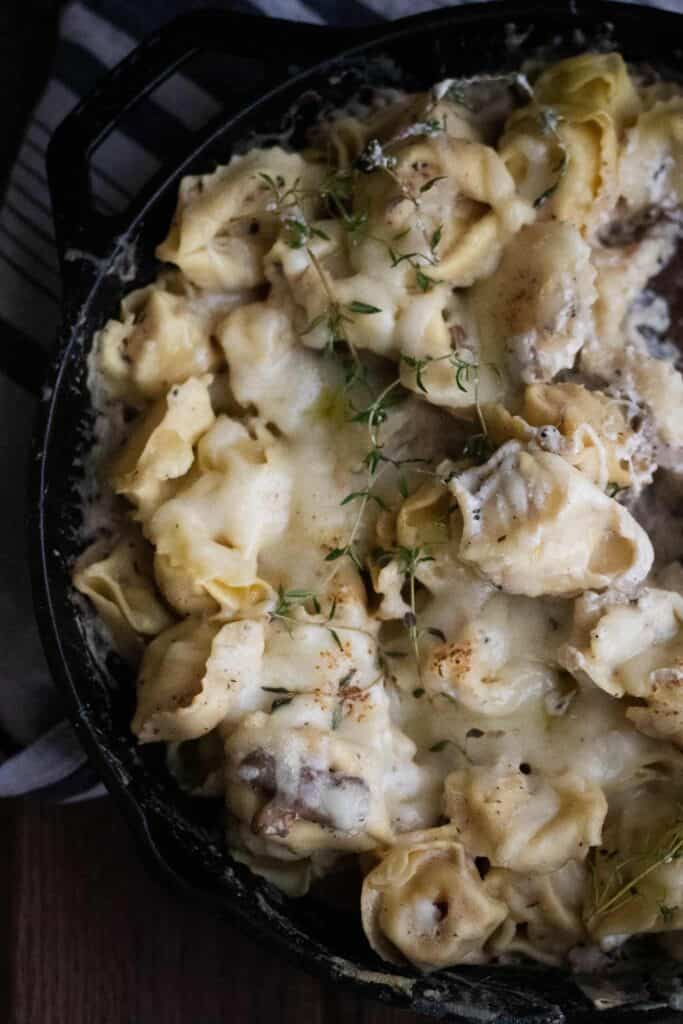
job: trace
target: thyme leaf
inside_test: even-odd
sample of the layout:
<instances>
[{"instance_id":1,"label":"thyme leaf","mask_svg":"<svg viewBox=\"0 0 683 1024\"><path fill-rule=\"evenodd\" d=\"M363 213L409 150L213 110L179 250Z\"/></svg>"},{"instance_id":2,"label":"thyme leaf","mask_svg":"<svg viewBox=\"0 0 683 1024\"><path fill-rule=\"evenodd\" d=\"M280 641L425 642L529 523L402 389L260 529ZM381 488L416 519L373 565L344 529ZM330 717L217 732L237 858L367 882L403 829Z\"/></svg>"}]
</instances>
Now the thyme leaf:
<instances>
[{"instance_id":1,"label":"thyme leaf","mask_svg":"<svg viewBox=\"0 0 683 1024\"><path fill-rule=\"evenodd\" d=\"M333 710L331 724L331 730L334 731L338 729L343 718L344 708L344 703L343 699L337 702Z\"/></svg>"},{"instance_id":2,"label":"thyme leaf","mask_svg":"<svg viewBox=\"0 0 683 1024\"><path fill-rule=\"evenodd\" d=\"M328 562L334 561L342 557L346 554L346 548L335 547L326 555L324 560Z\"/></svg>"},{"instance_id":3,"label":"thyme leaf","mask_svg":"<svg viewBox=\"0 0 683 1024\"><path fill-rule=\"evenodd\" d=\"M279 698L273 701L271 707L271 712L277 711L278 709L287 705L291 703L294 697L289 697Z\"/></svg>"},{"instance_id":4,"label":"thyme leaf","mask_svg":"<svg viewBox=\"0 0 683 1024\"><path fill-rule=\"evenodd\" d=\"M443 231L443 225L439 224L432 234L430 241L430 249L433 254L438 247L441 240Z\"/></svg>"},{"instance_id":5,"label":"thyme leaf","mask_svg":"<svg viewBox=\"0 0 683 1024\"><path fill-rule=\"evenodd\" d=\"M415 270L416 283L421 292L428 292L435 284L440 283L438 279L431 278L418 267Z\"/></svg>"},{"instance_id":6,"label":"thyme leaf","mask_svg":"<svg viewBox=\"0 0 683 1024\"><path fill-rule=\"evenodd\" d=\"M348 306L349 311L353 313L364 314L374 314L382 312L380 308L370 304L357 300L353 300Z\"/></svg>"},{"instance_id":7,"label":"thyme leaf","mask_svg":"<svg viewBox=\"0 0 683 1024\"><path fill-rule=\"evenodd\" d=\"M269 612L269 621L281 620L291 637L292 633L292 623L296 621L292 619L291 614L295 607L305 605L309 600L317 607L317 599L314 591L303 589L294 589L286 590L280 585L277 591L277 601L275 607Z\"/></svg>"},{"instance_id":8,"label":"thyme leaf","mask_svg":"<svg viewBox=\"0 0 683 1024\"><path fill-rule=\"evenodd\" d=\"M329 627L328 631L336 645L339 649L343 651L343 646L338 634L335 629Z\"/></svg>"},{"instance_id":9,"label":"thyme leaf","mask_svg":"<svg viewBox=\"0 0 683 1024\"><path fill-rule=\"evenodd\" d=\"M404 615L403 621L408 631L409 638L412 646L418 677L421 682L420 643L420 639L424 632L418 625L418 621L416 605L416 573L420 565L434 561L434 557L426 553L425 548L400 546L392 551L384 551L380 553L378 561L388 556L396 559L399 571L405 576L408 585L409 597L408 601L410 610Z\"/></svg>"},{"instance_id":10,"label":"thyme leaf","mask_svg":"<svg viewBox=\"0 0 683 1024\"><path fill-rule=\"evenodd\" d=\"M346 688L353 679L357 672L357 668L351 668L339 681L338 686L340 690Z\"/></svg>"}]
</instances>

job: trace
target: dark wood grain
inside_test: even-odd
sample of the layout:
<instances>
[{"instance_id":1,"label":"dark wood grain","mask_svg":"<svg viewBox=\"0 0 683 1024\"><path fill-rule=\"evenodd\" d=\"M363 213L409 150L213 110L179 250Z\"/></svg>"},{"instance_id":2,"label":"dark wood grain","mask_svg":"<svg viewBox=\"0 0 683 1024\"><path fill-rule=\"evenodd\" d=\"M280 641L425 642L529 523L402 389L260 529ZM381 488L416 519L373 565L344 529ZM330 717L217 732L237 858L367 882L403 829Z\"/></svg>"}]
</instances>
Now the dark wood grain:
<instances>
[{"instance_id":1,"label":"dark wood grain","mask_svg":"<svg viewBox=\"0 0 683 1024\"><path fill-rule=\"evenodd\" d=\"M28 800L0 803L0 876L5 890L0 904L0 939L3 951L0 969L0 1020L15 1024L266 1024L417 1024L425 1018L365 1001L306 975L239 932L237 928L210 915L149 877L139 860L127 828L109 799L56 808Z\"/></svg>"}]
</instances>

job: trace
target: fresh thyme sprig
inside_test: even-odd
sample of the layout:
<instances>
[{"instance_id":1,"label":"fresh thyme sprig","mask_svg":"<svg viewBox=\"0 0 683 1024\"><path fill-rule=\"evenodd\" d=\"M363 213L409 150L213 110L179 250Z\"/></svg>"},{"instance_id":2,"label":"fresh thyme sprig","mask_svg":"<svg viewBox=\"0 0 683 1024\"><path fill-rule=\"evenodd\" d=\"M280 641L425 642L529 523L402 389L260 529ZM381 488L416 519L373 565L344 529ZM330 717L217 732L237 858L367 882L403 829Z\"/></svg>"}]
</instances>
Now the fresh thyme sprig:
<instances>
[{"instance_id":1,"label":"fresh thyme sprig","mask_svg":"<svg viewBox=\"0 0 683 1024\"><path fill-rule=\"evenodd\" d=\"M405 258L415 270L417 286L423 291L428 291L437 281L424 273L416 259L421 258L430 263L436 263L435 252L442 234L442 225L430 234L421 216L421 196L436 184L443 176L434 177L427 182L416 193L396 174L397 158L384 151L409 137L445 131L445 124L434 119L423 122L417 122L385 143L381 143L378 139L372 139L356 160L356 168L363 173L383 172L394 182L403 198L413 205L415 212L415 221L432 256L430 257L422 253L396 254L389 244L387 248L394 268Z\"/></svg>"},{"instance_id":2,"label":"fresh thyme sprig","mask_svg":"<svg viewBox=\"0 0 683 1024\"><path fill-rule=\"evenodd\" d=\"M384 674L383 670L369 682L362 686L352 686L353 681L358 672L357 668L351 667L337 683L337 699L333 708L331 723L331 727L333 731L339 728L344 716L345 704L347 700L353 701L354 697L370 689L383 679ZM273 686L261 686L262 691L276 696L271 705L271 713L291 703L294 697L310 695L308 690L290 690L285 687Z\"/></svg>"},{"instance_id":3,"label":"fresh thyme sprig","mask_svg":"<svg viewBox=\"0 0 683 1024\"><path fill-rule=\"evenodd\" d=\"M420 633L417 623L415 584L415 573L420 564L434 560L433 556L424 555L421 548L410 548L400 547L397 551L399 570L407 577L409 585L409 597L410 611L404 617L404 623L408 628L410 640L413 647L418 675L420 679L420 660L419 641Z\"/></svg>"},{"instance_id":4,"label":"fresh thyme sprig","mask_svg":"<svg viewBox=\"0 0 683 1024\"><path fill-rule=\"evenodd\" d=\"M378 432L387 419L391 408L405 399L400 378L395 378L366 407L354 411L350 422L367 423L370 445L361 462L366 474L364 486L347 494L341 501L342 507L356 500L360 502L349 537L344 545L335 547L325 557L326 561L335 562L345 556L349 557L358 570L362 570L362 564L355 545L368 505L373 502L383 509L387 508L386 502L375 490L376 485L385 471L391 467L399 470L408 465L428 464L432 460L420 457L391 457L386 454ZM397 488L404 499L408 496L407 485L404 477L400 474Z\"/></svg>"},{"instance_id":5,"label":"fresh thyme sprig","mask_svg":"<svg viewBox=\"0 0 683 1024\"><path fill-rule=\"evenodd\" d=\"M312 331L321 324L326 324L328 334L325 349L326 355L335 356L340 345L349 352L352 360L351 365L344 363L345 383L345 390L349 390L354 384L361 383L368 385L365 369L359 358L356 350L347 334L345 324L353 322L353 317L348 315L372 315L383 312L380 308L355 298L348 304L341 304L336 298L321 262L311 248L307 247L306 252L321 282L328 301L327 309L311 321L302 332L302 336Z\"/></svg>"},{"instance_id":6,"label":"fresh thyme sprig","mask_svg":"<svg viewBox=\"0 0 683 1024\"><path fill-rule=\"evenodd\" d=\"M455 348L454 350L438 357L431 356L413 357L402 354L399 360L415 371L417 389L428 395L423 375L426 368L431 364L447 361L455 371L455 384L461 392L468 392L473 384L474 404L483 437L488 438L488 431L479 398L480 378L480 366L478 362L464 359ZM500 372L497 366L491 362L486 364L500 378Z\"/></svg>"},{"instance_id":7,"label":"fresh thyme sprig","mask_svg":"<svg viewBox=\"0 0 683 1024\"><path fill-rule=\"evenodd\" d=\"M435 176L423 184L417 196L395 175L396 158L385 152L379 140L371 140L351 172L331 172L317 192L301 189L298 178L288 189L282 176L273 177L262 171L259 177L273 195L273 205L283 220L285 242L293 248L304 248L319 278L327 299L327 308L310 322L301 333L305 335L324 324L327 332L326 354L338 356L341 351L344 362L345 393L360 382L369 387L366 370L348 336L347 327L355 315L374 315L381 312L380 308L359 299L343 304L337 300L322 263L309 244L314 237L329 237L307 220L303 199L313 194L326 203L330 212L337 216L353 242L367 234L368 211L353 211L354 174L383 170L396 182L403 196L413 203L429 252L398 252L392 245L379 239L386 247L393 267L407 261L415 271L417 286L425 292L438 282L424 272L423 267L438 265L438 250L444 230L441 223L428 235L420 218L420 198L446 176ZM346 543L329 551L324 560L334 562L347 555L360 571L363 565L356 549L356 541L368 506L371 502L384 509L387 504L375 489L380 476L391 466L397 468L406 464L430 461L422 459L396 459L385 456L378 432L393 405L402 400L401 381L398 377L362 409L352 409L351 421L367 423L371 445L361 461L366 475L365 484L343 497L342 506L358 501L357 513ZM403 362L415 371L417 388L424 394L429 393L422 374L431 362L448 361L455 371L456 387L465 392L474 384L475 403L484 435L486 430L478 399L479 365L454 351L438 357L402 357ZM445 123L432 119L417 123L385 145L393 145L411 136L445 131ZM402 474L397 485L402 496L407 497L407 484ZM284 621L290 617L281 610L277 617ZM343 358L348 351L352 362ZM398 241L407 231L393 239Z\"/></svg>"},{"instance_id":8,"label":"fresh thyme sprig","mask_svg":"<svg viewBox=\"0 0 683 1024\"><path fill-rule=\"evenodd\" d=\"M397 390L401 385L400 378L396 378L380 392L378 396L363 409L356 411L352 418L352 422L367 423L371 442L374 448L380 447L378 436L378 429L386 421L390 409L405 398L405 394Z\"/></svg>"},{"instance_id":9,"label":"fresh thyme sprig","mask_svg":"<svg viewBox=\"0 0 683 1024\"><path fill-rule=\"evenodd\" d=\"M307 589L294 589L286 590L280 585L277 591L277 602L269 614L270 621L278 620L284 624L290 636L292 635L291 623L299 621L292 616L292 611L297 607L305 607L309 601L318 615L321 611L320 605L314 591Z\"/></svg>"},{"instance_id":10,"label":"fresh thyme sprig","mask_svg":"<svg viewBox=\"0 0 683 1024\"><path fill-rule=\"evenodd\" d=\"M384 499L376 493L375 487L381 474L390 466L397 468L410 464L429 463L430 459L414 458L391 458L384 453L379 434L380 427L387 419L391 408L404 399L405 395L401 390L401 377L392 381L365 407L354 412L350 421L368 423L370 446L362 461L366 474L365 486L352 491L343 498L341 505L347 505L358 499L360 503L348 540L344 545L335 547L326 555L325 560L333 563L347 555L360 572L362 565L355 544L368 505L372 501L381 508L387 508ZM425 368L432 363L447 361L453 368L457 387L465 393L473 384L475 404L482 428L482 437L487 437L486 426L479 402L479 364L463 358L456 350L441 356L414 357L402 355L401 360L415 372L417 388L424 394L429 394L423 376ZM403 498L407 498L407 486L404 476L399 476L398 488Z\"/></svg>"},{"instance_id":11,"label":"fresh thyme sprig","mask_svg":"<svg viewBox=\"0 0 683 1024\"><path fill-rule=\"evenodd\" d=\"M441 283L439 279L430 276L425 273L422 266L436 266L439 262L436 253L436 248L440 242L442 231L442 225L439 225L430 238L430 255L418 251L405 253L401 253L394 249L392 245L385 243L391 263L392 269L398 266L403 262L407 262L415 271L415 281L420 291L427 292L436 284Z\"/></svg>"},{"instance_id":12,"label":"fresh thyme sprig","mask_svg":"<svg viewBox=\"0 0 683 1024\"><path fill-rule=\"evenodd\" d=\"M407 602L410 608L403 618L403 624L407 629L413 652L419 682L422 682L420 647L421 638L426 634L431 635L445 643L446 638L442 631L434 627L421 626L418 621L416 601L416 574L419 566L434 561L434 556L428 554L426 546L417 546L411 547L399 546L395 548L375 552L375 558L379 566L386 565L392 560L396 561L399 571L404 577L408 590Z\"/></svg>"},{"instance_id":13,"label":"fresh thyme sprig","mask_svg":"<svg viewBox=\"0 0 683 1024\"><path fill-rule=\"evenodd\" d=\"M377 397L364 408L356 411L351 417L352 422L367 423L371 446L361 461L367 475L364 487L345 496L340 504L345 505L358 498L360 502L354 522L348 539L344 545L333 548L325 557L325 561L334 562L345 556L349 557L358 570L362 570L362 564L355 547L356 538L361 527L366 509L371 499L381 506L385 503L375 494L373 489L379 478L389 466L399 466L408 462L424 460L400 460L387 457L383 452L379 436L379 429L386 420L390 409L404 398L404 394L398 390L402 384L398 377L384 388Z\"/></svg>"},{"instance_id":14,"label":"fresh thyme sprig","mask_svg":"<svg viewBox=\"0 0 683 1024\"><path fill-rule=\"evenodd\" d=\"M429 255L419 252L402 254L396 251L392 244L369 233L369 208L353 211L354 173L338 171L330 175L323 183L320 190L320 197L326 201L330 212L339 219L352 244L356 245L362 240L370 238L386 247L393 268L407 260L416 272L416 282L421 290L426 291L438 282L425 274L420 265L420 260L429 265L434 265L438 262L436 252L443 233L443 225L439 224L429 236L423 227L423 233L428 244ZM382 168L399 186L403 195L419 209L419 197L429 191L441 180L445 180L447 176L435 176L420 187L418 196L413 195L394 173L395 158L384 156L382 145L376 139L372 141L358 160L365 173ZM398 136L384 147L398 141ZM401 232L401 237L409 232Z\"/></svg>"},{"instance_id":15,"label":"fresh thyme sprig","mask_svg":"<svg viewBox=\"0 0 683 1024\"><path fill-rule=\"evenodd\" d=\"M332 354L336 345L343 343L351 349L351 345L345 331L344 324L353 322L353 318L348 313L370 315L383 312L380 308L360 300L353 300L349 303L343 304L332 299L328 308L309 322L300 333L302 337L314 330L322 324L326 325L328 336L326 347L326 353ZM316 256L315 266L318 261Z\"/></svg>"},{"instance_id":16,"label":"fresh thyme sprig","mask_svg":"<svg viewBox=\"0 0 683 1024\"><path fill-rule=\"evenodd\" d=\"M677 821L657 837L649 848L625 858L614 857L612 862L606 850L591 849L588 862L591 875L591 910L588 920L589 927L594 927L597 922L606 915L618 912L639 894L638 885L660 867L683 857L683 822ZM609 864L609 871L605 875L601 858Z\"/></svg>"},{"instance_id":17,"label":"fresh thyme sprig","mask_svg":"<svg viewBox=\"0 0 683 1024\"><path fill-rule=\"evenodd\" d=\"M329 241L329 236L321 229L314 226L307 217L304 207L305 200L315 194L300 187L300 178L295 179L291 186L286 187L285 179L280 175L273 176L261 170L258 174L263 189L270 191L272 197L270 205L282 222L285 243L291 248L299 249L309 244L314 237Z\"/></svg>"},{"instance_id":18,"label":"fresh thyme sprig","mask_svg":"<svg viewBox=\"0 0 683 1024\"><path fill-rule=\"evenodd\" d=\"M426 368L434 363L448 362L453 368L455 372L455 384L461 392L468 392L470 381L476 385L479 374L479 364L462 358L456 350L440 356L413 357L402 354L400 358L402 362L415 371L416 383L417 388L425 394L428 394L428 389L425 385L423 375Z\"/></svg>"},{"instance_id":19,"label":"fresh thyme sprig","mask_svg":"<svg viewBox=\"0 0 683 1024\"><path fill-rule=\"evenodd\" d=\"M326 203L330 212L338 218L352 245L356 245L366 237L369 227L369 210L365 209L357 211L353 209L354 187L354 171L335 171L324 180L320 190L320 196Z\"/></svg>"},{"instance_id":20,"label":"fresh thyme sprig","mask_svg":"<svg viewBox=\"0 0 683 1024\"><path fill-rule=\"evenodd\" d=\"M347 304L340 303L335 296L322 263L309 244L315 237L329 241L329 236L310 222L304 210L304 199L312 197L322 199L331 196L332 192L305 190L300 188L298 178L289 188L285 188L285 181L280 175L275 178L264 172L259 172L258 176L263 182L263 187L269 189L273 196L272 205L282 220L284 241L292 249L304 249L321 283L327 299L327 308L312 320L300 333L303 337L324 323L328 334L325 350L328 354L334 354L338 346L342 345L351 355L355 369L354 373L347 370L347 387L355 382L359 374L360 361L346 331L346 324L354 322L351 314L373 314L381 312L379 308L359 300L354 300ZM344 210L339 200L339 210Z\"/></svg>"}]
</instances>

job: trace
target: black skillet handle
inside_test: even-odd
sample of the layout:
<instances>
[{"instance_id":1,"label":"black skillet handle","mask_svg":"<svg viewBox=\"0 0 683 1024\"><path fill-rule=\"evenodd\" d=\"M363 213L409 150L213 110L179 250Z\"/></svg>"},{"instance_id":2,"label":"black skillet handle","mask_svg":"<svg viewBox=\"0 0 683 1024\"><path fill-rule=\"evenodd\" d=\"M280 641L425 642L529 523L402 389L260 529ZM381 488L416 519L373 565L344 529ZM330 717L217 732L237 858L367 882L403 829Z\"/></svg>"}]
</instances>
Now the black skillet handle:
<instances>
[{"instance_id":1,"label":"black skillet handle","mask_svg":"<svg viewBox=\"0 0 683 1024\"><path fill-rule=\"evenodd\" d=\"M62 123L53 135L47 154L47 165L57 243L65 286L76 285L73 262L88 263L93 267L106 252L117 232L118 219L95 211L92 203L89 176L90 156L128 110L199 52L222 52L258 60L267 70L267 77L256 85L256 90L262 94L290 76L292 69L310 66L332 54L362 41L363 36L356 29L338 29L218 11L203 11L180 16L145 41L105 77L98 86ZM225 78L229 81L230 69L227 65Z\"/></svg>"}]
</instances>

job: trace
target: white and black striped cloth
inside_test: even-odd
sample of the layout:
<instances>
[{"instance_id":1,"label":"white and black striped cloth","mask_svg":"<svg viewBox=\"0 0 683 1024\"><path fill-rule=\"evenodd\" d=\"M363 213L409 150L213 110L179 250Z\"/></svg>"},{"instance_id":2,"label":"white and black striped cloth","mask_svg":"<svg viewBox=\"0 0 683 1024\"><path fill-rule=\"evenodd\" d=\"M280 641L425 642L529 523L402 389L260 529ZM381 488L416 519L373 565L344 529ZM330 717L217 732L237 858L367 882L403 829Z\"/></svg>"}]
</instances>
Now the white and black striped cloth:
<instances>
[{"instance_id":1,"label":"white and black striped cloth","mask_svg":"<svg viewBox=\"0 0 683 1024\"><path fill-rule=\"evenodd\" d=\"M0 214L0 319L4 345L17 346L24 352L51 346L59 317L60 285L45 168L45 151L53 129L109 69L125 57L139 41L180 12L222 6L245 13L327 24L365 25L450 5L448 0L241 0L203 3L192 0L80 0L67 6L62 17L53 74L32 116L9 179ZM0 509L0 620L4 641L0 646L0 735L18 751L0 764L0 797L40 791L55 799L77 799L102 793L69 727L61 720L59 701L48 676L32 614L23 538L25 478L34 401L10 380L0 375L0 473L5 484ZM121 211L144 182L158 169L166 154L220 111L223 81L217 69L206 66L186 75L176 74L126 118L125 131L115 131L94 155L92 183L96 204L105 212ZM662 0L651 5L683 11L683 0Z\"/></svg>"}]
</instances>

